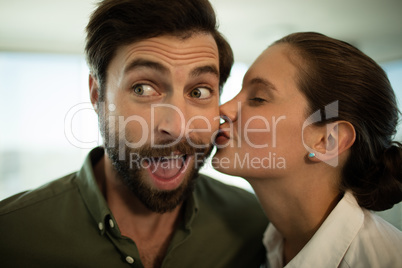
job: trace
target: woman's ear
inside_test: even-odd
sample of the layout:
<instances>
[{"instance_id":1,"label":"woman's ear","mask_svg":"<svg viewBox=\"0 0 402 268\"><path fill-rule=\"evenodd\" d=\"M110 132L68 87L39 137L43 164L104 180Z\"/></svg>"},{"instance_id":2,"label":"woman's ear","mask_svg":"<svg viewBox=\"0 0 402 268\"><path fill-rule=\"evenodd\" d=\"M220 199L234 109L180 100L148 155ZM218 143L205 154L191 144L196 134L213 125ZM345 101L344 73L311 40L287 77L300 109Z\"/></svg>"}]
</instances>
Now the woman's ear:
<instances>
[{"instance_id":1,"label":"woman's ear","mask_svg":"<svg viewBox=\"0 0 402 268\"><path fill-rule=\"evenodd\" d=\"M338 155L342 154L344 152L350 148L354 143L356 138L356 133L354 127L350 122L346 121L338 121L334 123L337 125L338 140L337 138L338 150Z\"/></svg>"},{"instance_id":2,"label":"woman's ear","mask_svg":"<svg viewBox=\"0 0 402 268\"><path fill-rule=\"evenodd\" d=\"M99 93L99 87L97 79L95 78L90 74L89 77L89 83L90 99L93 107L96 113L98 113L98 109Z\"/></svg>"},{"instance_id":3,"label":"woman's ear","mask_svg":"<svg viewBox=\"0 0 402 268\"><path fill-rule=\"evenodd\" d=\"M353 126L350 122L344 121L336 121L319 128L318 132L319 131L314 144L310 147L312 148L314 154L314 158L310 158L310 160L315 161L320 161L325 162L329 164L334 167L338 165L338 160L340 155L347 150L352 146L355 140L356 136L355 130Z\"/></svg>"}]
</instances>

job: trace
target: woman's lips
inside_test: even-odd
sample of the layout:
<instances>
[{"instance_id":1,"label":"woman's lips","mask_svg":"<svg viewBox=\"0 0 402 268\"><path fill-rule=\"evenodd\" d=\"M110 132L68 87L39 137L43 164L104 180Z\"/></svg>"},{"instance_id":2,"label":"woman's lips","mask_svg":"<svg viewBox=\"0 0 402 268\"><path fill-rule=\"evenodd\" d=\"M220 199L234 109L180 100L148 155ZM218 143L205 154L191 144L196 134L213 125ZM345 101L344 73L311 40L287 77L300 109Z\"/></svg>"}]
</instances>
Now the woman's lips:
<instances>
[{"instance_id":1,"label":"woman's lips","mask_svg":"<svg viewBox=\"0 0 402 268\"><path fill-rule=\"evenodd\" d=\"M230 139L230 135L226 132L222 130L220 130L215 140L215 144L217 145L221 145L226 144L226 142Z\"/></svg>"}]
</instances>

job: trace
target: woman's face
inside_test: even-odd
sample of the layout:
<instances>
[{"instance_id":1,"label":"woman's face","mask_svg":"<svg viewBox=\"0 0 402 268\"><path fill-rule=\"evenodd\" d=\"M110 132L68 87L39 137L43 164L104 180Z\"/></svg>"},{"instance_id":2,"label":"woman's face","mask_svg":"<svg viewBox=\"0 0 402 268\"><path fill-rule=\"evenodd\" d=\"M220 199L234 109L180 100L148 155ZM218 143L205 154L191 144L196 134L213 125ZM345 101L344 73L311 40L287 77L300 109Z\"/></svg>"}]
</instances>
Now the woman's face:
<instances>
[{"instance_id":1,"label":"woman's face","mask_svg":"<svg viewBox=\"0 0 402 268\"><path fill-rule=\"evenodd\" d=\"M227 118L225 123L221 125L222 133L217 137L216 142L218 150L212 161L213 166L219 171L232 175L248 178L257 178L271 176L283 176L288 172L297 172L305 162L305 157L308 153L303 145L302 136L302 130L303 124L306 119L307 101L296 86L297 69L290 60L289 56L290 46L281 44L270 47L260 55L245 75L241 92L232 100L221 106L220 111L222 116Z\"/></svg>"}]
</instances>

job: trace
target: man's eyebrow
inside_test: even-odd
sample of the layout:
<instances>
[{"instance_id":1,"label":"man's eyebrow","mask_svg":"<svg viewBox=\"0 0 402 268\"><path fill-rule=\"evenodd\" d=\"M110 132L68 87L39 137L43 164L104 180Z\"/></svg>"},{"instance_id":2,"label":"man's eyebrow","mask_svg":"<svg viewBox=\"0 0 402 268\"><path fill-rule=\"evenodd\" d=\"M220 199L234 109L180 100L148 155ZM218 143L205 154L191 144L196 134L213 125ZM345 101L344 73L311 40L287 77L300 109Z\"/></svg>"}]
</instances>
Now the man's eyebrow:
<instances>
[{"instance_id":1,"label":"man's eyebrow","mask_svg":"<svg viewBox=\"0 0 402 268\"><path fill-rule=\"evenodd\" d=\"M275 90L276 90L275 86L269 81L263 78L257 77L254 78L249 82L251 86L252 85L259 85L259 84L264 86L270 89Z\"/></svg>"},{"instance_id":2,"label":"man's eyebrow","mask_svg":"<svg viewBox=\"0 0 402 268\"><path fill-rule=\"evenodd\" d=\"M135 69L140 68L147 68L155 70L163 73L167 73L169 71L168 70L165 66L160 63L154 61L143 59L137 59L132 61L125 67L124 72L125 73L126 73Z\"/></svg>"},{"instance_id":3,"label":"man's eyebrow","mask_svg":"<svg viewBox=\"0 0 402 268\"><path fill-rule=\"evenodd\" d=\"M215 75L218 79L219 77L219 72L216 66L214 65L204 65L206 66L201 66L196 68L191 71L190 76L192 77L196 77L202 74L206 74L209 73Z\"/></svg>"}]
</instances>

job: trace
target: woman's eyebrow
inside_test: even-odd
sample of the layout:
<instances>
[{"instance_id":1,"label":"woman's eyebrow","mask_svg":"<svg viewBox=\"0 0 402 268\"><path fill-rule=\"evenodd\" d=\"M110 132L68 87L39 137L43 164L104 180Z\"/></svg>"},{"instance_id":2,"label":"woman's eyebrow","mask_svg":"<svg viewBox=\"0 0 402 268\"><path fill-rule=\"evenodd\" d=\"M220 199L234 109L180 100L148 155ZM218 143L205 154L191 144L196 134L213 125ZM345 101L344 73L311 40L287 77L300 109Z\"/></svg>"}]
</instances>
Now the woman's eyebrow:
<instances>
[{"instance_id":1,"label":"woman's eyebrow","mask_svg":"<svg viewBox=\"0 0 402 268\"><path fill-rule=\"evenodd\" d=\"M251 85L263 85L263 86L273 90L276 90L276 88L271 82L266 79L260 77L256 77L252 79L251 79L249 83Z\"/></svg>"}]
</instances>

